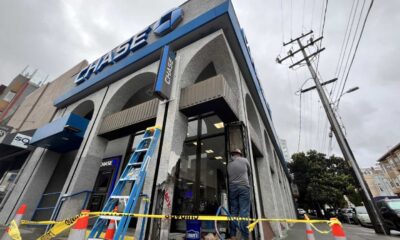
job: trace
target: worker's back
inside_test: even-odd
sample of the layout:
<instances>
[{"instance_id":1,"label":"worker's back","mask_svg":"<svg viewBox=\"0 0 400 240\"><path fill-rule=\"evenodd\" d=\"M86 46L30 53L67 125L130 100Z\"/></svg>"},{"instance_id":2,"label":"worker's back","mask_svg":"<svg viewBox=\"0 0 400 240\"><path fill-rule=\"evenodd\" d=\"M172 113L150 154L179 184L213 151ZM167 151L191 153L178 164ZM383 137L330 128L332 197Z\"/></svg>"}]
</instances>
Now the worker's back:
<instances>
[{"instance_id":1,"label":"worker's back","mask_svg":"<svg viewBox=\"0 0 400 240\"><path fill-rule=\"evenodd\" d=\"M237 156L232 156L229 162L227 167L229 182L230 185L238 185L250 187L249 182L248 175L250 168L249 162L246 158L236 155Z\"/></svg>"}]
</instances>

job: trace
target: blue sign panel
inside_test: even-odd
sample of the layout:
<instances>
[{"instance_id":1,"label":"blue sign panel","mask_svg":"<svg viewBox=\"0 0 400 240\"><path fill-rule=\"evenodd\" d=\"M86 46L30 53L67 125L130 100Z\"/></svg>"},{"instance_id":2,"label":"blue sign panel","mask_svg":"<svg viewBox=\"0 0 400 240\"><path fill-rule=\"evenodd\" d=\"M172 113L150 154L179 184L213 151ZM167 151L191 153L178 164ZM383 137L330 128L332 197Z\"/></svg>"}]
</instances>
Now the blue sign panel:
<instances>
[{"instance_id":1,"label":"blue sign panel","mask_svg":"<svg viewBox=\"0 0 400 240\"><path fill-rule=\"evenodd\" d=\"M171 46L167 45L163 48L162 52L157 76L156 81L154 87L154 94L162 100L168 99L170 98L172 82L173 78L173 72L175 64L175 59L176 55L172 50L171 52L170 47Z\"/></svg>"},{"instance_id":2,"label":"blue sign panel","mask_svg":"<svg viewBox=\"0 0 400 240\"><path fill-rule=\"evenodd\" d=\"M148 35L152 29L148 26L147 28L135 36L131 38L117 47L106 54L92 63L81 71L77 76L75 80L75 84L80 84L86 80L90 78L93 73L96 74L102 71L106 66L111 65L126 57L130 52L133 52L147 45L147 41Z\"/></svg>"},{"instance_id":3,"label":"blue sign panel","mask_svg":"<svg viewBox=\"0 0 400 240\"><path fill-rule=\"evenodd\" d=\"M181 8L176 8L166 13L168 14L163 15L154 27L154 33L158 36L162 36L176 28L177 26L183 18L183 12Z\"/></svg>"}]
</instances>

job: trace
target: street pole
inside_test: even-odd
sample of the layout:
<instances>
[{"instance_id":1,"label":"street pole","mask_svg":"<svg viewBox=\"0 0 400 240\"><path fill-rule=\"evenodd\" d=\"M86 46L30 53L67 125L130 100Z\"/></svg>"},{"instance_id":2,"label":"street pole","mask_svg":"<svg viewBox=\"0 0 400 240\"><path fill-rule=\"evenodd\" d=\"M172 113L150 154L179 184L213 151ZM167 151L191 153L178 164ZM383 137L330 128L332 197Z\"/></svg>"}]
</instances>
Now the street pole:
<instances>
[{"instance_id":1,"label":"street pole","mask_svg":"<svg viewBox=\"0 0 400 240\"><path fill-rule=\"evenodd\" d=\"M384 228L382 219L374 202L370 191L366 184L355 158L344 134L334 112L326 95L323 89L317 74L312 65L310 59L310 55L315 55L324 49L319 50L315 53L307 56L305 48L320 40L321 38L315 40L311 40L304 48L301 42L301 38L308 35L312 33L312 31L309 33L301 36L287 43L284 43L284 46L293 42L297 41L304 58L289 67L292 67L305 61L315 83L316 88L329 121L332 129L334 133L339 146L345 159L351 166L354 174L355 179L361 189L361 193L365 206L370 217L376 233L388 235ZM277 59L278 63L282 62L282 60ZM290 53L289 56L293 56L295 54ZM286 56L283 60L287 59ZM297 49L296 53L299 52Z\"/></svg>"}]
</instances>

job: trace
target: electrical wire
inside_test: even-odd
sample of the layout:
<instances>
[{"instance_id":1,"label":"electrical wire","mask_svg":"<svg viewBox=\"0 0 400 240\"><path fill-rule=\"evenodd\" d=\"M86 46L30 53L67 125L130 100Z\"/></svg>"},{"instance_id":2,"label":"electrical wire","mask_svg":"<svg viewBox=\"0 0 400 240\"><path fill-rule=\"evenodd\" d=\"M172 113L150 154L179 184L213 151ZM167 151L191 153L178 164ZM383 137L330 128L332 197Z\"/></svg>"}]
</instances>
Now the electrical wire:
<instances>
[{"instance_id":1,"label":"electrical wire","mask_svg":"<svg viewBox=\"0 0 400 240\"><path fill-rule=\"evenodd\" d=\"M304 31L304 27L305 13L306 0L303 0L303 8L302 23L302 29L300 30Z\"/></svg>"},{"instance_id":2,"label":"electrical wire","mask_svg":"<svg viewBox=\"0 0 400 240\"><path fill-rule=\"evenodd\" d=\"M312 9L311 19L310 24L310 29L313 29L313 22L314 16L315 4L316 0L313 0Z\"/></svg>"},{"instance_id":3,"label":"electrical wire","mask_svg":"<svg viewBox=\"0 0 400 240\"><path fill-rule=\"evenodd\" d=\"M356 53L356 51L353 51L353 49L355 41L359 28L366 0L364 0L360 11L360 15L358 19L357 23L351 43L350 48L350 49L347 56L345 66L343 70L342 75L340 79L342 79L342 89L345 87L346 81L344 78L344 77L348 71L345 70L348 69L349 63L349 61L351 57L351 53L353 53L353 57ZM336 99L339 99L341 94L340 89L341 89L340 86L337 92L337 95Z\"/></svg>"},{"instance_id":4,"label":"electrical wire","mask_svg":"<svg viewBox=\"0 0 400 240\"><path fill-rule=\"evenodd\" d=\"M323 17L323 21L322 28L320 34L321 38L322 37L324 36L324 32L326 20L328 6L329 0L326 0L324 13ZM316 70L318 70L320 58L320 55L318 54L317 62L316 66ZM323 38L319 41L320 45L319 48L323 47L322 46L322 44Z\"/></svg>"},{"instance_id":5,"label":"electrical wire","mask_svg":"<svg viewBox=\"0 0 400 240\"><path fill-rule=\"evenodd\" d=\"M349 42L354 24L354 22L358 8L359 2L359 0L356 0L354 10L351 15L351 21L349 27L349 31L345 33L347 34L345 44L344 43L343 53L339 62L340 62L336 76L339 80L338 84L339 88L337 89L340 89L342 85L343 81L342 77L341 79L340 76L341 74L344 61L344 59L350 54L350 50L349 52L347 51ZM336 85L336 83L334 87L335 87L334 92L336 89ZM336 92L336 96L338 96L338 92ZM356 34L356 32L353 33ZM347 54L345 53L348 52ZM345 68L346 70L346 65Z\"/></svg>"},{"instance_id":6,"label":"electrical wire","mask_svg":"<svg viewBox=\"0 0 400 240\"><path fill-rule=\"evenodd\" d=\"M347 72L346 77L345 77L343 86L339 96L343 94L345 86L347 82L350 71L354 62L355 57L357 53L358 48L364 32L366 24L372 8L374 1L375 0L371 0L370 5L366 14L361 30L353 55Z\"/></svg>"},{"instance_id":7,"label":"electrical wire","mask_svg":"<svg viewBox=\"0 0 400 240\"><path fill-rule=\"evenodd\" d=\"M281 4L280 3L281 9L281 24L282 38L282 42L283 44L285 40L283 39L285 39L284 32L284 12L283 1L285 0L280 0ZM281 50L282 52L282 49Z\"/></svg>"},{"instance_id":8,"label":"electrical wire","mask_svg":"<svg viewBox=\"0 0 400 240\"><path fill-rule=\"evenodd\" d=\"M290 38L293 39L293 0L291 0L290 7Z\"/></svg>"},{"instance_id":9,"label":"electrical wire","mask_svg":"<svg viewBox=\"0 0 400 240\"><path fill-rule=\"evenodd\" d=\"M348 34L351 20L353 13L354 8L356 5L356 0L353 0L353 3L350 12L349 17L347 21L346 27L345 34L343 38L340 50L340 52L336 68L335 73L335 77L338 77L339 73L339 67L341 64L342 55L344 54L344 47ZM336 88L337 82L334 82L330 91L329 95L331 102L333 98L333 92L334 92ZM358 0L357 1L358 3Z\"/></svg>"}]
</instances>

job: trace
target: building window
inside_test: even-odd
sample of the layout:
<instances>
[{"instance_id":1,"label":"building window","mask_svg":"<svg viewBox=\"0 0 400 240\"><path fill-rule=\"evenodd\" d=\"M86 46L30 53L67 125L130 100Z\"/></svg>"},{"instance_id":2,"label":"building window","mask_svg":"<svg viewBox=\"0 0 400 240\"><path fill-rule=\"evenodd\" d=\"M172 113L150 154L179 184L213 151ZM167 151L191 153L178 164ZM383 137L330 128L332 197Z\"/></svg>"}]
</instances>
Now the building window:
<instances>
[{"instance_id":1,"label":"building window","mask_svg":"<svg viewBox=\"0 0 400 240\"><path fill-rule=\"evenodd\" d=\"M225 135L224 126L221 120L215 115L198 118L189 121L187 137L184 143L182 152L177 167L174 195L173 214L206 215L214 215L220 205L226 205L227 193L226 152ZM171 228L171 232L185 232L186 228L186 221L182 220L172 221ZM209 221L202 221L202 227L203 231L213 231L214 227L213 222Z\"/></svg>"},{"instance_id":2,"label":"building window","mask_svg":"<svg viewBox=\"0 0 400 240\"><path fill-rule=\"evenodd\" d=\"M17 94L14 92L10 91L4 96L4 100L8 102L11 102L15 96Z\"/></svg>"}]
</instances>

